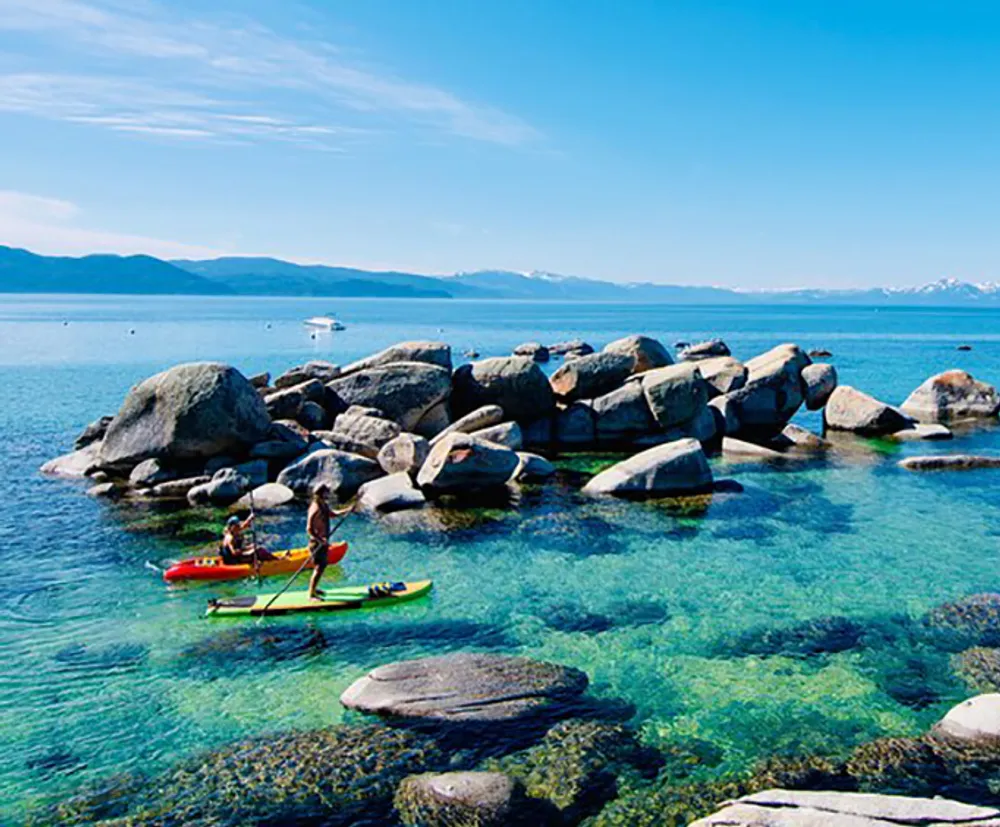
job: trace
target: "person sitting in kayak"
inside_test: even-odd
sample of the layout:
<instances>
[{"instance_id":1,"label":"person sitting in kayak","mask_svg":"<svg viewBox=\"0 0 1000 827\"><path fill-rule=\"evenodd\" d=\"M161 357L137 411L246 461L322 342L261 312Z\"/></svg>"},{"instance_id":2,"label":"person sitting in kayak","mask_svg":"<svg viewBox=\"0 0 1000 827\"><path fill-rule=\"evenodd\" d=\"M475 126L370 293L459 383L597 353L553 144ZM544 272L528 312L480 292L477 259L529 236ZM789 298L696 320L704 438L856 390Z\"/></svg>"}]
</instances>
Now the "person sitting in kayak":
<instances>
[{"instance_id":1,"label":"person sitting in kayak","mask_svg":"<svg viewBox=\"0 0 1000 827\"><path fill-rule=\"evenodd\" d=\"M311 599L318 600L323 598L323 593L318 587L328 563L330 528L331 516L344 516L351 511L351 506L341 510L331 509L328 500L330 489L327 484L321 483L314 488L312 500L307 513L307 533L309 538L308 547L314 565L314 569L310 580L308 594Z\"/></svg>"},{"instance_id":2,"label":"person sitting in kayak","mask_svg":"<svg viewBox=\"0 0 1000 827\"><path fill-rule=\"evenodd\" d=\"M252 512L247 519L241 521L239 517L234 515L227 520L220 549L220 554L224 564L229 565L247 564L252 565L259 561L275 559L274 555L247 542L244 532L249 528L255 518Z\"/></svg>"}]
</instances>

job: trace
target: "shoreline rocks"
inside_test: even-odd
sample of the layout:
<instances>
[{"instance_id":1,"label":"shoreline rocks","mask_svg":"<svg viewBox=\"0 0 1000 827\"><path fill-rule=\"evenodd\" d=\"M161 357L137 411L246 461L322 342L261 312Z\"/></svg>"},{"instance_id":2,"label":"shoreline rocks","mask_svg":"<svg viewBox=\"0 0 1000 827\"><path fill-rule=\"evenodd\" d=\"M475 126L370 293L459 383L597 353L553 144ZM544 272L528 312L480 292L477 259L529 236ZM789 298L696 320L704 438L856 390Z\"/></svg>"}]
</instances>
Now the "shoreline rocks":
<instances>
[{"instance_id":1,"label":"shoreline rocks","mask_svg":"<svg viewBox=\"0 0 1000 827\"><path fill-rule=\"evenodd\" d=\"M911 393L900 408L904 413L918 420L926 422L950 422L968 419L995 418L1000 410L1000 393L991 385L976 380L967 372L956 369L932 376Z\"/></svg>"},{"instance_id":2,"label":"shoreline rocks","mask_svg":"<svg viewBox=\"0 0 1000 827\"><path fill-rule=\"evenodd\" d=\"M449 435L431 449L417 476L417 481L420 487L437 493L462 492L504 485L514 473L519 463L518 455L509 448L462 433L454 433Z\"/></svg>"},{"instance_id":3,"label":"shoreline rocks","mask_svg":"<svg viewBox=\"0 0 1000 827\"><path fill-rule=\"evenodd\" d=\"M700 443L696 439L686 438L648 449L597 474L583 488L584 494L622 496L665 495L701 492L710 489L713 483L712 473Z\"/></svg>"},{"instance_id":4,"label":"shoreline rocks","mask_svg":"<svg viewBox=\"0 0 1000 827\"><path fill-rule=\"evenodd\" d=\"M889 435L911 427L912 421L897 409L865 393L847 385L840 385L832 393L824 410L824 423L828 429L848 431L867 436Z\"/></svg>"},{"instance_id":5,"label":"shoreline rocks","mask_svg":"<svg viewBox=\"0 0 1000 827\"><path fill-rule=\"evenodd\" d=\"M498 405L510 419L517 421L528 421L549 415L554 410L555 401L551 386L547 377L533 360L525 357L498 357L461 365L452 376L451 404L453 415L462 416L486 405Z\"/></svg>"}]
</instances>

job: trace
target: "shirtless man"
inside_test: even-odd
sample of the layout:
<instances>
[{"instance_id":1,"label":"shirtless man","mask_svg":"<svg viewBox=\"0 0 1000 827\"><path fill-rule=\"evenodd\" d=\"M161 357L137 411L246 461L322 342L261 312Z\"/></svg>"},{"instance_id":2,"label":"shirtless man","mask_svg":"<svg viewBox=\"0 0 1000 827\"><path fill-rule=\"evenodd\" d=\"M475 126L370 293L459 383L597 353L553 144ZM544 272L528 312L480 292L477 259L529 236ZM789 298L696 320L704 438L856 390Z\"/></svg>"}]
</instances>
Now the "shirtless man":
<instances>
[{"instance_id":1,"label":"shirtless man","mask_svg":"<svg viewBox=\"0 0 1000 827\"><path fill-rule=\"evenodd\" d=\"M340 510L331 509L328 500L330 490L328 484L320 483L313 491L313 497L307 513L307 531L309 539L308 546L314 564L314 568L309 585L309 598L315 600L322 600L323 594L318 588L319 583L328 564L328 556L330 532L330 521L332 516L344 516L352 510L350 506Z\"/></svg>"}]
</instances>

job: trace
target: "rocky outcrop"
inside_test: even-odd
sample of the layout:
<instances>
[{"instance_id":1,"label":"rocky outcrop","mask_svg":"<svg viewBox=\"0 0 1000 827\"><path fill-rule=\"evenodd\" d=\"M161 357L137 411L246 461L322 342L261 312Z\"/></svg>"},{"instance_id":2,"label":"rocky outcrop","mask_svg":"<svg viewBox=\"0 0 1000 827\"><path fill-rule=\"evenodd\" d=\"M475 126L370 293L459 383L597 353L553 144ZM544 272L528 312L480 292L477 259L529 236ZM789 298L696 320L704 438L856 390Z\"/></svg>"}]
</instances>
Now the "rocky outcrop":
<instances>
[{"instance_id":1,"label":"rocky outcrop","mask_svg":"<svg viewBox=\"0 0 1000 827\"><path fill-rule=\"evenodd\" d=\"M377 456L382 447L399 436L402 432L400 426L392 421L350 409L336 418L333 428L334 434L339 434L355 442L370 446L374 451L373 456Z\"/></svg>"},{"instance_id":2,"label":"rocky outcrop","mask_svg":"<svg viewBox=\"0 0 1000 827\"><path fill-rule=\"evenodd\" d=\"M382 446L377 456L379 464L387 474L405 473L415 476L425 461L430 451L430 446L427 440L417 435L408 433L402 433Z\"/></svg>"},{"instance_id":3,"label":"rocky outcrop","mask_svg":"<svg viewBox=\"0 0 1000 827\"><path fill-rule=\"evenodd\" d=\"M173 459L205 458L230 451L239 451L263 439L271 422L266 409L256 391L236 369L220 363L193 363L177 366L147 379L130 390L121 409L109 426L101 445L100 464L105 467L128 469L148 458Z\"/></svg>"},{"instance_id":4,"label":"rocky outcrop","mask_svg":"<svg viewBox=\"0 0 1000 827\"><path fill-rule=\"evenodd\" d=\"M725 436L736 434L740 431L742 426L739 419L738 404L727 394L711 398L708 403L708 407L716 418L718 432Z\"/></svg>"},{"instance_id":5,"label":"rocky outcrop","mask_svg":"<svg viewBox=\"0 0 1000 827\"><path fill-rule=\"evenodd\" d=\"M709 396L708 387L696 365L686 363L682 363L649 371L643 374L641 381L644 394L650 411L660 427L664 430L681 425L693 419L698 412L706 405Z\"/></svg>"},{"instance_id":6,"label":"rocky outcrop","mask_svg":"<svg viewBox=\"0 0 1000 827\"><path fill-rule=\"evenodd\" d=\"M838 382L837 372L833 365L825 363L815 363L802 368L801 375L806 405L808 410L818 410L824 406L837 386Z\"/></svg>"},{"instance_id":7,"label":"rocky outcrop","mask_svg":"<svg viewBox=\"0 0 1000 827\"><path fill-rule=\"evenodd\" d=\"M527 342L516 347L513 351L513 355L527 357L536 362L543 363L548 362L550 358L549 349L540 343L536 342Z\"/></svg>"},{"instance_id":8,"label":"rocky outcrop","mask_svg":"<svg viewBox=\"0 0 1000 827\"><path fill-rule=\"evenodd\" d=\"M378 667L346 689L340 699L344 706L367 713L393 717L398 720L417 719L449 723L511 722L559 713L562 705L583 693L588 683L586 675L575 669L521 657L471 653L459 653L394 663Z\"/></svg>"},{"instance_id":9,"label":"rocky outcrop","mask_svg":"<svg viewBox=\"0 0 1000 827\"><path fill-rule=\"evenodd\" d=\"M308 454L283 470L278 477L277 482L287 487L300 496L308 495L319 483L325 483L330 486L331 491L342 497L351 495L363 484L382 475L381 467L372 459L334 449L321 449Z\"/></svg>"},{"instance_id":10,"label":"rocky outcrop","mask_svg":"<svg viewBox=\"0 0 1000 827\"><path fill-rule=\"evenodd\" d=\"M967 372L960 370L951 370L929 378L910 394L901 407L904 413L924 422L950 422L959 420L996 417L1000 408L1000 396L994 386L976 380Z\"/></svg>"},{"instance_id":11,"label":"rocky outcrop","mask_svg":"<svg viewBox=\"0 0 1000 827\"><path fill-rule=\"evenodd\" d=\"M281 390L299 385L310 380L317 380L324 384L340 376L340 369L337 365L324 361L311 361L305 364L297 366L290 369L276 378L273 384L275 388ZM255 387L262 387L268 384L265 380L262 385L255 385Z\"/></svg>"},{"instance_id":12,"label":"rocky outcrop","mask_svg":"<svg viewBox=\"0 0 1000 827\"><path fill-rule=\"evenodd\" d=\"M519 463L518 455L511 449L461 433L452 433L432 448L417 477L417 482L421 487L438 493L455 492L460 493L503 485L511 478Z\"/></svg>"},{"instance_id":13,"label":"rocky outcrop","mask_svg":"<svg viewBox=\"0 0 1000 827\"><path fill-rule=\"evenodd\" d=\"M409 341L395 344L377 353L343 367L341 371L341 377L371 369L397 363L423 363L443 368L450 373L452 369L451 348L447 343L430 341Z\"/></svg>"},{"instance_id":14,"label":"rocky outcrop","mask_svg":"<svg viewBox=\"0 0 1000 827\"><path fill-rule=\"evenodd\" d=\"M632 372L635 362L634 357L628 354L609 352L602 352L579 357L561 366L552 376L550 380L553 391L559 398L565 401L588 399L605 394L619 387Z\"/></svg>"},{"instance_id":15,"label":"rocky outcrop","mask_svg":"<svg viewBox=\"0 0 1000 827\"><path fill-rule=\"evenodd\" d=\"M450 772L438 774L424 774L407 777L398 787L394 801L403 824L409 827L506 827L515 816L516 785L508 776L498 772Z\"/></svg>"},{"instance_id":16,"label":"rocky outcrop","mask_svg":"<svg viewBox=\"0 0 1000 827\"><path fill-rule=\"evenodd\" d=\"M636 437L645 435L657 430L657 423L648 405L641 381L630 381L621 387L592 401L590 408L596 424L596 437L598 441L615 443L628 441Z\"/></svg>"},{"instance_id":17,"label":"rocky outcrop","mask_svg":"<svg viewBox=\"0 0 1000 827\"><path fill-rule=\"evenodd\" d=\"M435 406L447 399L451 389L451 376L447 369L438 365L419 362L396 362L388 365L355 370L331 382L326 386L348 405L368 406L377 408L389 419L394 420L404 431L413 431L425 415Z\"/></svg>"},{"instance_id":18,"label":"rocky outcrop","mask_svg":"<svg viewBox=\"0 0 1000 827\"><path fill-rule=\"evenodd\" d=\"M330 427L332 418L325 408L317 402L310 400L304 401L299 409L296 419L305 428L310 431L318 430L322 430Z\"/></svg>"},{"instance_id":19,"label":"rocky outcrop","mask_svg":"<svg viewBox=\"0 0 1000 827\"><path fill-rule=\"evenodd\" d=\"M714 357L731 356L731 351L724 341L720 339L714 339L698 343L686 345L680 353L680 358L685 361L697 361Z\"/></svg>"},{"instance_id":20,"label":"rocky outcrop","mask_svg":"<svg viewBox=\"0 0 1000 827\"><path fill-rule=\"evenodd\" d=\"M499 405L489 404L476 409L463 416L448 426L429 441L432 446L438 442L448 434L456 432L471 433L503 422L505 417L504 410Z\"/></svg>"},{"instance_id":21,"label":"rocky outcrop","mask_svg":"<svg viewBox=\"0 0 1000 827\"><path fill-rule=\"evenodd\" d=\"M836 388L828 400L824 410L824 422L828 429L848 431L867 436L887 435L909 427L911 423L910 419L895 408L877 399L850 386L844 385Z\"/></svg>"},{"instance_id":22,"label":"rocky outcrop","mask_svg":"<svg viewBox=\"0 0 1000 827\"><path fill-rule=\"evenodd\" d=\"M586 484L583 490L587 494L625 496L664 495L694 493L710 489L713 481L712 474L700 443L696 440L688 438L664 444L642 452L599 473Z\"/></svg>"},{"instance_id":23,"label":"rocky outcrop","mask_svg":"<svg viewBox=\"0 0 1000 827\"><path fill-rule=\"evenodd\" d=\"M523 436L520 426L515 422L505 422L472 432L473 437L506 447L516 451L521 449L523 445Z\"/></svg>"},{"instance_id":24,"label":"rocky outcrop","mask_svg":"<svg viewBox=\"0 0 1000 827\"><path fill-rule=\"evenodd\" d=\"M709 387L709 395L713 397L729 393L745 386L748 374L747 367L737 360L729 356L709 357L698 361L698 368Z\"/></svg>"},{"instance_id":25,"label":"rocky outcrop","mask_svg":"<svg viewBox=\"0 0 1000 827\"><path fill-rule=\"evenodd\" d=\"M1000 810L975 806L942 798L924 798L845 792L794 791L775 789L749 795L726 804L715 814L691 823L690 827L811 827L826 825L833 827L889 827L993 827L1000 824Z\"/></svg>"},{"instance_id":26,"label":"rocky outcrop","mask_svg":"<svg viewBox=\"0 0 1000 827\"><path fill-rule=\"evenodd\" d=\"M414 433L429 439L434 437L448 428L452 422L450 408L448 400L443 400L430 408L420 419L414 428Z\"/></svg>"},{"instance_id":27,"label":"rocky outcrop","mask_svg":"<svg viewBox=\"0 0 1000 827\"><path fill-rule=\"evenodd\" d=\"M736 413L743 429L764 436L772 436L779 432L801 406L803 399L801 371L811 362L805 353L795 344L783 344L746 362L748 373L744 387L727 394L736 406Z\"/></svg>"},{"instance_id":28,"label":"rocky outcrop","mask_svg":"<svg viewBox=\"0 0 1000 827\"><path fill-rule=\"evenodd\" d=\"M564 355L572 352L581 356L590 354L594 352L593 347L586 342L580 339L575 339L564 341L553 344L548 347L550 354L557 355Z\"/></svg>"},{"instance_id":29,"label":"rocky outcrop","mask_svg":"<svg viewBox=\"0 0 1000 827\"><path fill-rule=\"evenodd\" d=\"M632 374L642 373L655 368L663 367L673 364L673 359L667 350L660 342L653 338L641 335L632 335L614 341L608 344L603 348L603 352L619 354L630 356L633 360Z\"/></svg>"},{"instance_id":30,"label":"rocky outcrop","mask_svg":"<svg viewBox=\"0 0 1000 827\"><path fill-rule=\"evenodd\" d=\"M462 365L454 372L451 402L454 415L462 416L486 405L499 405L508 417L517 421L530 421L550 414L554 410L555 399L548 379L535 362L527 357L498 357Z\"/></svg>"},{"instance_id":31,"label":"rocky outcrop","mask_svg":"<svg viewBox=\"0 0 1000 827\"><path fill-rule=\"evenodd\" d=\"M148 459L140 463L133 468L129 476L129 484L138 488L151 487L160 483L175 479L181 475L169 468L158 459Z\"/></svg>"},{"instance_id":32,"label":"rocky outcrop","mask_svg":"<svg viewBox=\"0 0 1000 827\"><path fill-rule=\"evenodd\" d=\"M946 470L959 471L1000 468L1000 456L991 456L960 454L943 454L941 455L915 456L906 458L898 463L899 467L911 471L941 471Z\"/></svg>"},{"instance_id":33,"label":"rocky outcrop","mask_svg":"<svg viewBox=\"0 0 1000 827\"><path fill-rule=\"evenodd\" d=\"M935 726L933 732L964 741L975 741L987 739L1000 739L1000 693L989 693L975 696L953 707Z\"/></svg>"},{"instance_id":34,"label":"rocky outcrop","mask_svg":"<svg viewBox=\"0 0 1000 827\"><path fill-rule=\"evenodd\" d=\"M939 423L916 423L913 427L907 428L889 435L889 439L898 442L929 441L939 441L952 439L954 435L952 431L944 425Z\"/></svg>"},{"instance_id":35,"label":"rocky outcrop","mask_svg":"<svg viewBox=\"0 0 1000 827\"><path fill-rule=\"evenodd\" d=\"M372 511L387 512L420 507L425 503L425 496L420 490L414 487L412 479L407 472L399 472L363 484L358 491L358 501L362 508Z\"/></svg>"},{"instance_id":36,"label":"rocky outcrop","mask_svg":"<svg viewBox=\"0 0 1000 827\"><path fill-rule=\"evenodd\" d=\"M297 387L291 387L283 390L277 390L263 397L268 416L273 420L278 419L297 419L299 411L304 401L303 392Z\"/></svg>"},{"instance_id":37,"label":"rocky outcrop","mask_svg":"<svg viewBox=\"0 0 1000 827\"><path fill-rule=\"evenodd\" d=\"M154 497L167 499L180 498L185 498L190 490L196 487L210 482L212 477L208 475L199 475L201 476L189 477L158 484L151 489L149 493Z\"/></svg>"}]
</instances>

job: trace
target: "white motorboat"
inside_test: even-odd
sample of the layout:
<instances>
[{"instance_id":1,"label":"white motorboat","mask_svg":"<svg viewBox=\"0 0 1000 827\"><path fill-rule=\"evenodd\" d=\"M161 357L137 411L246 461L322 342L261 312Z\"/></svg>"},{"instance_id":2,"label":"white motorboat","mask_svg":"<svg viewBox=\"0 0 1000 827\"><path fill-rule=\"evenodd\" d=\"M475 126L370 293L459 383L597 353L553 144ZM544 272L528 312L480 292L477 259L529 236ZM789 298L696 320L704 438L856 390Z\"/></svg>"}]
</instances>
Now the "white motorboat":
<instances>
[{"instance_id":1,"label":"white motorboat","mask_svg":"<svg viewBox=\"0 0 1000 827\"><path fill-rule=\"evenodd\" d=\"M346 329L342 323L336 319L330 316L316 316L305 320L304 323L307 326L319 329L337 331Z\"/></svg>"}]
</instances>

